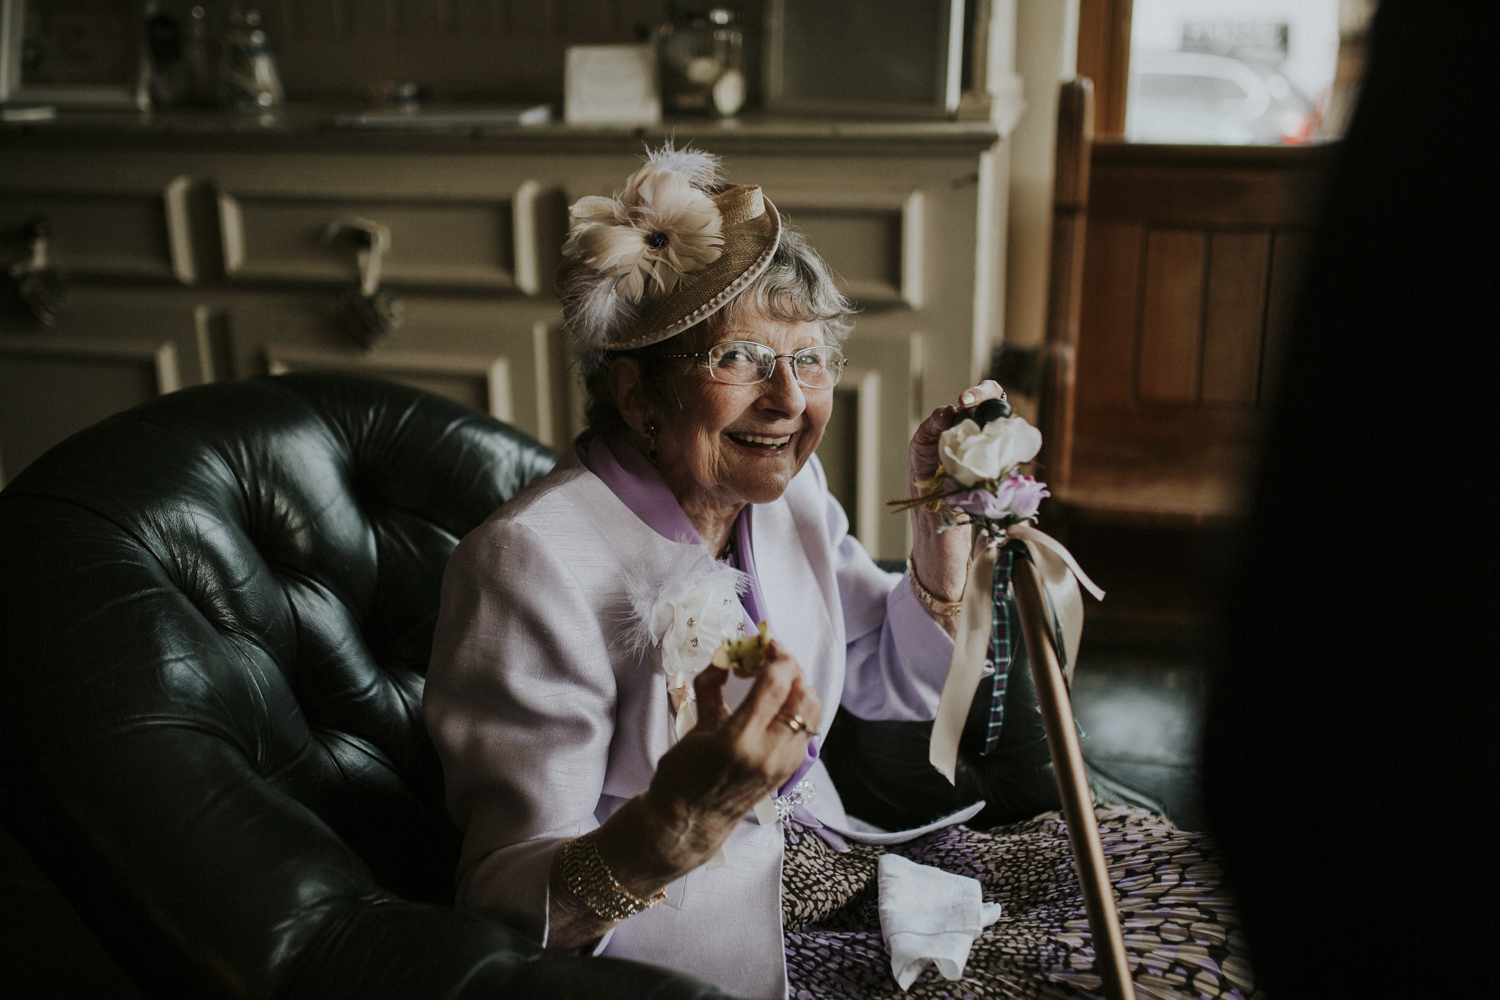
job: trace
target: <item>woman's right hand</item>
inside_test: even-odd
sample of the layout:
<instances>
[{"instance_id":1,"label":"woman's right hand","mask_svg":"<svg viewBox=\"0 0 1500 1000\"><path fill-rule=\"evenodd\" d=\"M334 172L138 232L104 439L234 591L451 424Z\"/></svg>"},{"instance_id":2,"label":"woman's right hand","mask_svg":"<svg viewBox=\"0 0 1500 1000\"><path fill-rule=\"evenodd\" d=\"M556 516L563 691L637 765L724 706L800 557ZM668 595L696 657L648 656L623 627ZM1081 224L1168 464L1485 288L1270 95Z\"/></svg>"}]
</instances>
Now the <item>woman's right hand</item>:
<instances>
[{"instance_id":1,"label":"woman's right hand","mask_svg":"<svg viewBox=\"0 0 1500 1000\"><path fill-rule=\"evenodd\" d=\"M800 716L805 726L816 731L822 722L821 703L796 660L773 643L766 664L741 705L731 714L722 694L729 672L715 668L704 669L694 682L700 722L661 758L648 790L625 804L604 822L594 836L599 855L619 884L643 900L709 860L756 803L785 783L806 758L809 736L777 716ZM595 940L613 925L571 898L554 864L548 948L574 948Z\"/></svg>"},{"instance_id":2,"label":"woman's right hand","mask_svg":"<svg viewBox=\"0 0 1500 1000\"><path fill-rule=\"evenodd\" d=\"M814 731L822 724L821 703L796 659L772 641L766 663L750 692L734 713L729 711L723 695L729 672L711 667L701 671L694 682L700 722L661 758L645 801L673 832L668 838L680 875L711 858L735 826L766 796L786 782L806 758L809 735L794 730L783 717L798 716Z\"/></svg>"}]
</instances>

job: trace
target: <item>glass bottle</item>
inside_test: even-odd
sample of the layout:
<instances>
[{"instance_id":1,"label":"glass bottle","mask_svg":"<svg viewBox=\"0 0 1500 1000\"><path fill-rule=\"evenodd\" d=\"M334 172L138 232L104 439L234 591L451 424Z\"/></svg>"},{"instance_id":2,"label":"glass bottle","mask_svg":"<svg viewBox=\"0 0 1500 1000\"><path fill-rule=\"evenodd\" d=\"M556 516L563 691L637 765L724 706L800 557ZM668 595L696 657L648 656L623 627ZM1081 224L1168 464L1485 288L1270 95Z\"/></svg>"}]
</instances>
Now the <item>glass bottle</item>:
<instances>
[{"instance_id":1,"label":"glass bottle","mask_svg":"<svg viewBox=\"0 0 1500 1000\"><path fill-rule=\"evenodd\" d=\"M209 36L208 15L204 5L195 5L190 8L184 58L189 79L186 97L188 103L199 106L212 106L215 102L215 85L213 69L209 53Z\"/></svg>"},{"instance_id":2,"label":"glass bottle","mask_svg":"<svg viewBox=\"0 0 1500 1000\"><path fill-rule=\"evenodd\" d=\"M144 9L145 54L147 85L151 106L158 108L172 107L182 103L188 81L187 72L183 57L184 53L182 23L172 12L165 10L157 0L149 0Z\"/></svg>"},{"instance_id":3,"label":"glass bottle","mask_svg":"<svg viewBox=\"0 0 1500 1000\"><path fill-rule=\"evenodd\" d=\"M659 35L664 95L669 110L681 113L715 114L724 117L734 116L744 104L745 82L741 66L743 38L737 9L721 6L703 10L675 10L670 22L662 26Z\"/></svg>"},{"instance_id":4,"label":"glass bottle","mask_svg":"<svg viewBox=\"0 0 1500 1000\"><path fill-rule=\"evenodd\" d=\"M250 112L271 110L283 103L284 93L277 69L274 52L265 32L260 26L261 18L259 11L252 8L235 17L225 39L220 62L219 81L222 103Z\"/></svg>"}]
</instances>

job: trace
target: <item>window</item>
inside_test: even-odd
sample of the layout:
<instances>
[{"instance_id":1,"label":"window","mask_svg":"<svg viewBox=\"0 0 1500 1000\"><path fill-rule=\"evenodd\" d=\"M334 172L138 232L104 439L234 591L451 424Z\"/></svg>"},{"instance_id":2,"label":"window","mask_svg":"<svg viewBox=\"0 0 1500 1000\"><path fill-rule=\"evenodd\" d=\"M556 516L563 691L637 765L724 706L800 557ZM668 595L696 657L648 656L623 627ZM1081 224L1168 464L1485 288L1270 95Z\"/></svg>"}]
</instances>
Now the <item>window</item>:
<instances>
[{"instance_id":1,"label":"window","mask_svg":"<svg viewBox=\"0 0 1500 1000\"><path fill-rule=\"evenodd\" d=\"M1323 123L1333 95L1340 45L1340 0L1134 0L1131 22L1129 75L1124 128L1126 138L1134 142L1229 144L1303 144L1326 136Z\"/></svg>"}]
</instances>

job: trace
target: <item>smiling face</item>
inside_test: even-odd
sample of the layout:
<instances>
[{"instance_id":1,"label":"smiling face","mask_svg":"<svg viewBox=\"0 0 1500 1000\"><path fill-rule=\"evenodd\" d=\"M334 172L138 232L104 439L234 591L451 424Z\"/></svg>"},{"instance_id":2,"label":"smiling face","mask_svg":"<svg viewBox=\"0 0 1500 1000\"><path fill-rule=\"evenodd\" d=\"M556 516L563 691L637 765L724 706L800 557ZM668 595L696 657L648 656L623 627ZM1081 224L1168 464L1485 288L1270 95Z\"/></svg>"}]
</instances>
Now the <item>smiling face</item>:
<instances>
[{"instance_id":1,"label":"smiling face","mask_svg":"<svg viewBox=\"0 0 1500 1000\"><path fill-rule=\"evenodd\" d=\"M730 385L713 380L699 358L680 362L685 368L672 376L672 386L682 407L669 406L664 413L642 414L641 431L650 420L657 424L657 465L692 522L708 540L747 503L767 503L778 499L818 446L831 413L833 390L805 388L792 377L789 360L782 358L770 379L754 385ZM825 343L819 323L776 320L749 310L714 332L709 342L685 347L684 351L702 350L714 343L740 339L765 344L781 356ZM620 408L632 426L637 424L627 399Z\"/></svg>"}]
</instances>

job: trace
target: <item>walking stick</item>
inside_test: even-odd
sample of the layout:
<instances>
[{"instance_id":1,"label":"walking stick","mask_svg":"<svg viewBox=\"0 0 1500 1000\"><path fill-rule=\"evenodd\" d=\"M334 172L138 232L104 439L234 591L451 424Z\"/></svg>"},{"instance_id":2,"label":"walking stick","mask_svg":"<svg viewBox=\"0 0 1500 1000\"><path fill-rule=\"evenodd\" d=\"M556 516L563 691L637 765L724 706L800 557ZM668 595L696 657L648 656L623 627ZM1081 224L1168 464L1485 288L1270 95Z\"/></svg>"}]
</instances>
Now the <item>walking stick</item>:
<instances>
[{"instance_id":1,"label":"walking stick","mask_svg":"<svg viewBox=\"0 0 1500 1000\"><path fill-rule=\"evenodd\" d=\"M1023 633L1060 794L1061 803L1085 905L1086 914L1106 997L1116 1000L1134 1000L1135 995L1117 911L1100 837L1069 695L1056 652L1040 575L1030 558L1016 558L1013 571L1014 589Z\"/></svg>"}]
</instances>

